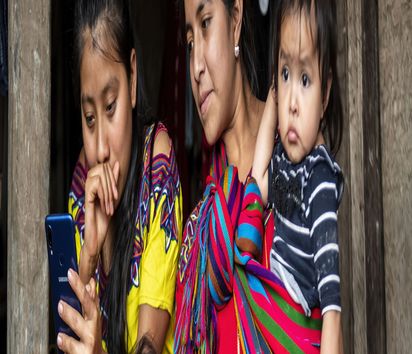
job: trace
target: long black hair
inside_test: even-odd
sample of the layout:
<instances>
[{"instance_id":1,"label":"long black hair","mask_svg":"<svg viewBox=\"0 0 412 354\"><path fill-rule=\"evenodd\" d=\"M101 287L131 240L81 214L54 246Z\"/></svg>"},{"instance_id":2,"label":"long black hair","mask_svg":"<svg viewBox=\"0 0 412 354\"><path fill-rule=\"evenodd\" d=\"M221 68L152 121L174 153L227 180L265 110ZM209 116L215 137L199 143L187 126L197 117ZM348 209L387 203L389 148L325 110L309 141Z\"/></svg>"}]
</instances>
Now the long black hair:
<instances>
[{"instance_id":1,"label":"long black hair","mask_svg":"<svg viewBox=\"0 0 412 354\"><path fill-rule=\"evenodd\" d=\"M336 7L335 0L280 0L278 6L275 11L275 25L276 29L272 33L272 39L273 51L272 56L274 61L273 70L276 85L278 69L278 59L280 44L282 21L293 12L301 14L303 13L310 19L312 5L314 11L316 28L311 27L312 33L317 33L313 39L315 44L319 59L319 68L321 80L321 85L322 99L326 94L328 77L331 72L333 75L328 104L321 123L321 129L325 136L332 154L336 155L339 149L342 140L343 120L342 106L339 81L337 73L337 44ZM309 25L312 26L309 19Z\"/></svg>"},{"instance_id":2,"label":"long black hair","mask_svg":"<svg viewBox=\"0 0 412 354\"><path fill-rule=\"evenodd\" d=\"M256 69L257 57L255 43L254 30L255 12L253 6L253 0L243 0L243 10L242 25L239 42L240 55L240 59L243 65L248 82L254 96L259 96L259 91L260 89L258 81L257 68ZM182 31L185 27L184 0L177 0L178 9ZM229 15L232 16L235 0L222 0Z\"/></svg>"},{"instance_id":3,"label":"long black hair","mask_svg":"<svg viewBox=\"0 0 412 354\"><path fill-rule=\"evenodd\" d=\"M87 35L91 36L93 48L112 60L122 63L125 67L127 76L130 80L131 71L130 58L132 49L135 48L137 64L137 103L132 115L132 138L131 157L124 190L117 208L112 218L114 229L112 258L107 288L103 294L102 305L107 312L108 320L105 335L106 342L109 353L126 353L127 321L126 309L128 292L131 284L130 267L134 243L135 223L139 205L139 189L141 181L142 165L142 153L145 127L153 121L148 114L148 108L144 90L141 50L137 36L133 31L131 25L129 3L125 0L78 0L76 6L74 28L74 70L76 101L80 99L80 66L85 40Z\"/></svg>"}]
</instances>

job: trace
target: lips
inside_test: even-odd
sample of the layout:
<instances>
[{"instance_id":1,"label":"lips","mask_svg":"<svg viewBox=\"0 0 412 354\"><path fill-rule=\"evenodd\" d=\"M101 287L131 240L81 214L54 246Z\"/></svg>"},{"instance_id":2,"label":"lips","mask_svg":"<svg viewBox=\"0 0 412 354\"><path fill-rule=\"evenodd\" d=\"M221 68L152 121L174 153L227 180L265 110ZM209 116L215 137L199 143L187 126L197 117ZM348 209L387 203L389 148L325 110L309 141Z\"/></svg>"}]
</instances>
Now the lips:
<instances>
[{"instance_id":1,"label":"lips","mask_svg":"<svg viewBox=\"0 0 412 354\"><path fill-rule=\"evenodd\" d=\"M200 94L200 98L199 105L201 114L203 117L207 111L210 95L212 91L213 90L207 90L209 91L205 91Z\"/></svg>"},{"instance_id":2,"label":"lips","mask_svg":"<svg viewBox=\"0 0 412 354\"><path fill-rule=\"evenodd\" d=\"M299 137L295 129L293 128L289 128L287 134L288 139L290 143L295 143L297 142Z\"/></svg>"}]
</instances>

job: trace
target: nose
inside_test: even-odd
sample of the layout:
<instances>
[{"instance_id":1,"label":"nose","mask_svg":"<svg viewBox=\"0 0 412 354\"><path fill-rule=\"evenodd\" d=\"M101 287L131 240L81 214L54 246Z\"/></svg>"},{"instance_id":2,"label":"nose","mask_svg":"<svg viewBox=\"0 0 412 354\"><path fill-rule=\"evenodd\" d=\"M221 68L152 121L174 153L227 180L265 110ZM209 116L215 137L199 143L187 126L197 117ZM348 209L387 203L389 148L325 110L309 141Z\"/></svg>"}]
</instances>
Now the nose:
<instances>
[{"instance_id":1,"label":"nose","mask_svg":"<svg viewBox=\"0 0 412 354\"><path fill-rule=\"evenodd\" d=\"M298 88L297 88L295 83L292 83L291 87L290 98L290 105L289 109L292 116L296 116L299 114L298 105Z\"/></svg>"},{"instance_id":2,"label":"nose","mask_svg":"<svg viewBox=\"0 0 412 354\"><path fill-rule=\"evenodd\" d=\"M97 125L97 162L100 163L104 163L108 161L109 159L109 150L110 152L107 136L106 128L104 124L100 119Z\"/></svg>"},{"instance_id":3,"label":"nose","mask_svg":"<svg viewBox=\"0 0 412 354\"><path fill-rule=\"evenodd\" d=\"M196 45L193 41L193 49L192 47L193 55L193 68L195 81L200 84L200 79L205 70L205 66L203 52L203 48L201 42L196 43Z\"/></svg>"}]
</instances>

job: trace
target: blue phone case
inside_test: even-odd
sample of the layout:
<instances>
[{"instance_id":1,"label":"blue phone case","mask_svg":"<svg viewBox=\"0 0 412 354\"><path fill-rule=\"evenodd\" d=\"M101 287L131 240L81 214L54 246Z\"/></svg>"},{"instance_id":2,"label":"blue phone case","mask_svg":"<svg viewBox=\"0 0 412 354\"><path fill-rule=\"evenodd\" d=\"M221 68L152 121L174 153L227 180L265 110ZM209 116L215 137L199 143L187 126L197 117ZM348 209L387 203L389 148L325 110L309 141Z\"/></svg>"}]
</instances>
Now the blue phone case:
<instances>
[{"instance_id":1,"label":"blue phone case","mask_svg":"<svg viewBox=\"0 0 412 354\"><path fill-rule=\"evenodd\" d=\"M48 254L52 308L56 333L63 332L77 339L79 339L60 317L57 308L60 298L81 313L81 304L71 288L67 278L68 269L71 268L77 272L78 270L76 254L74 222L70 214L53 214L46 216L45 221L46 241Z\"/></svg>"}]
</instances>

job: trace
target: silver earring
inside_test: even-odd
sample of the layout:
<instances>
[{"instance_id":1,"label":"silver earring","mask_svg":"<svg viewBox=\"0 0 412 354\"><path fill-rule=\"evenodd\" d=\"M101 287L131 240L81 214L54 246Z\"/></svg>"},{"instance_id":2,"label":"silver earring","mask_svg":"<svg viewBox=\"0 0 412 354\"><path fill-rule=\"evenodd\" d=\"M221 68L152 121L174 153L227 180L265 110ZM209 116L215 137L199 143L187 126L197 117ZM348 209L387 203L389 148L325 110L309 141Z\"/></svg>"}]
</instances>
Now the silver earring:
<instances>
[{"instance_id":1,"label":"silver earring","mask_svg":"<svg viewBox=\"0 0 412 354\"><path fill-rule=\"evenodd\" d=\"M240 45L236 45L234 49L235 58L238 58L239 56L240 51L239 46Z\"/></svg>"}]
</instances>

